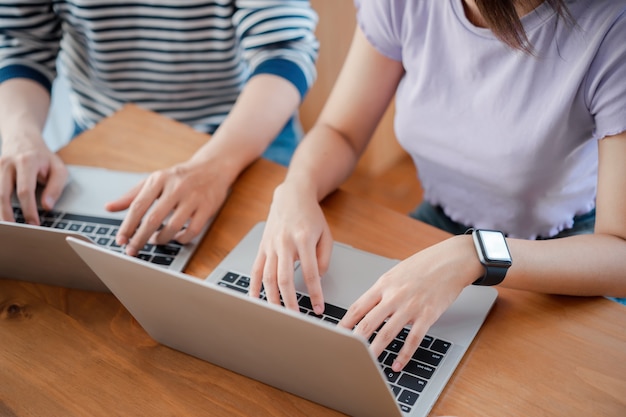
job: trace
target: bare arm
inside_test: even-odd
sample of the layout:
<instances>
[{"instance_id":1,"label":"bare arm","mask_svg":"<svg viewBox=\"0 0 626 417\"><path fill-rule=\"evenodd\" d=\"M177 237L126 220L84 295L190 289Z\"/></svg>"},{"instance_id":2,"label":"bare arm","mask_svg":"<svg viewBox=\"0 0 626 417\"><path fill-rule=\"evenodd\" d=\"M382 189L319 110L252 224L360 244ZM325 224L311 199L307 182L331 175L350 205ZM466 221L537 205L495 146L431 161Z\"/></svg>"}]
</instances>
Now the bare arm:
<instances>
[{"instance_id":1,"label":"bare arm","mask_svg":"<svg viewBox=\"0 0 626 417\"><path fill-rule=\"evenodd\" d=\"M626 297L626 133L602 139L599 145L599 168L595 233L542 241L507 239L513 260L513 264L501 286L543 293L573 295L600 295ZM470 235L452 237L411 256L383 275L376 284L352 305L340 325L350 328L358 324L356 332L367 338L384 320L389 319L370 346L377 355L406 324L411 323L412 327L404 345L392 367L397 371L405 365L428 329L454 300L463 288L470 284L485 271L478 260Z\"/></svg>"},{"instance_id":2,"label":"bare arm","mask_svg":"<svg viewBox=\"0 0 626 417\"><path fill-rule=\"evenodd\" d=\"M270 302L279 303L281 294L288 308L297 310L293 280L293 262L299 259L314 309L319 313L323 308L323 299L319 279L327 267L331 249L332 239L318 202L339 186L353 170L358 159L366 147L372 134L395 92L398 83L404 72L401 63L388 59L376 51L365 39L358 28L345 63L332 92L317 122L297 149L284 182L276 189L263 240L254 266L250 296L258 296L262 282Z\"/></svg>"},{"instance_id":3,"label":"bare arm","mask_svg":"<svg viewBox=\"0 0 626 417\"><path fill-rule=\"evenodd\" d=\"M67 176L67 171L59 158L49 150L43 139L42 134L50 103L49 93L38 83L25 79L11 79L0 84L0 136L2 140L2 153L0 157L0 219L8 221L14 220L10 204L11 194L16 191L27 222L33 224L39 224L35 194L37 182L46 183L42 196L42 204L46 209L51 209L62 192Z\"/></svg>"},{"instance_id":4,"label":"bare arm","mask_svg":"<svg viewBox=\"0 0 626 417\"><path fill-rule=\"evenodd\" d=\"M295 86L283 78L268 74L261 74L252 78L244 88L228 116L210 140L187 161L170 168L153 173L146 181L118 200L107 205L108 210L130 209L118 233L117 240L119 244L127 244L126 251L133 256L154 234L153 241L164 243L174 238L184 244L197 235L207 221L223 203L230 187L242 170L259 157L296 111L300 102L300 95ZM162 229L155 232L170 212L170 217Z\"/></svg>"},{"instance_id":5,"label":"bare arm","mask_svg":"<svg viewBox=\"0 0 626 417\"><path fill-rule=\"evenodd\" d=\"M602 139L599 143L599 167L596 206L596 218L595 233L591 235L582 235L559 239L540 241L509 240L514 263L502 285L507 287L532 290L541 292L576 295L606 295L622 297L626 296L626 132Z\"/></svg>"},{"instance_id":6,"label":"bare arm","mask_svg":"<svg viewBox=\"0 0 626 417\"><path fill-rule=\"evenodd\" d=\"M335 189L351 174L370 140L372 135L395 93L398 84L404 72L401 63L387 58L375 50L365 38L361 31L357 28L350 49L335 85L316 123L296 152L288 173L286 183L292 180L306 183L308 178L314 180L318 202Z\"/></svg>"}]
</instances>

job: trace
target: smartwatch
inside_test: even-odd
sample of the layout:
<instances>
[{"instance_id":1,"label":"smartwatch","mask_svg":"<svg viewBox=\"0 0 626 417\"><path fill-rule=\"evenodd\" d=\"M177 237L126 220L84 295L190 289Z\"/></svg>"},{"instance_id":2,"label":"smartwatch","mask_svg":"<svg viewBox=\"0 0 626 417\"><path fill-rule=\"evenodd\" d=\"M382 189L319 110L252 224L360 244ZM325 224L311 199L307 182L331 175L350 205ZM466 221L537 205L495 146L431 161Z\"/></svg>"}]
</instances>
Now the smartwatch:
<instances>
[{"instance_id":1,"label":"smartwatch","mask_svg":"<svg viewBox=\"0 0 626 417\"><path fill-rule=\"evenodd\" d=\"M508 269L512 264L512 260L504 234L500 231L495 230L475 229L469 229L466 234L471 233L480 263L485 267L485 275L473 282L473 285L488 286L496 285L502 282L506 274Z\"/></svg>"}]
</instances>

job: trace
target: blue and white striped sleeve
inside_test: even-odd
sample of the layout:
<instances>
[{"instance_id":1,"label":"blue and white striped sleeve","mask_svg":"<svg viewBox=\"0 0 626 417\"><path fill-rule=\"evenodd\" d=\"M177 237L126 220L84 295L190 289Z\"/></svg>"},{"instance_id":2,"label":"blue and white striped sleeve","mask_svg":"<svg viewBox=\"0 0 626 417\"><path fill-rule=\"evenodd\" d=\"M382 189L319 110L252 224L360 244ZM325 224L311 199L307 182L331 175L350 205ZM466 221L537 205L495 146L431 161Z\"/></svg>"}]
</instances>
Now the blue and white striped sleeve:
<instances>
[{"instance_id":1,"label":"blue and white striped sleeve","mask_svg":"<svg viewBox=\"0 0 626 417\"><path fill-rule=\"evenodd\" d=\"M60 48L61 33L61 25L59 19L53 11L51 1L26 2L18 0L3 0L0 6L0 83L13 78L26 78L31 79L39 83L50 91L52 83L56 76L56 58Z\"/></svg>"},{"instance_id":2,"label":"blue and white striped sleeve","mask_svg":"<svg viewBox=\"0 0 626 417\"><path fill-rule=\"evenodd\" d=\"M250 65L251 76L264 73L273 74L285 78L295 86L303 97L314 82L316 75L315 62L317 58L319 44L314 33L318 18L316 12L312 9L308 0L238 0L234 21L238 38L242 45L244 57Z\"/></svg>"}]
</instances>

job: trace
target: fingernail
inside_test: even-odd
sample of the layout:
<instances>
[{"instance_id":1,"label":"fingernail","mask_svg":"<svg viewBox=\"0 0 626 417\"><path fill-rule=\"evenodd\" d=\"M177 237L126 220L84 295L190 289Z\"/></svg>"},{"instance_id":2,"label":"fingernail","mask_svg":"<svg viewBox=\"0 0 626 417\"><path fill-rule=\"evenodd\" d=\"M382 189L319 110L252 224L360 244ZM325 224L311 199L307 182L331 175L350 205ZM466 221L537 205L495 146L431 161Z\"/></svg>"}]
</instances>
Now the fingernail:
<instances>
[{"instance_id":1,"label":"fingernail","mask_svg":"<svg viewBox=\"0 0 626 417\"><path fill-rule=\"evenodd\" d=\"M403 366L402 365L399 361L395 360L394 361L392 365L392 369L394 372L398 372L401 371Z\"/></svg>"},{"instance_id":2,"label":"fingernail","mask_svg":"<svg viewBox=\"0 0 626 417\"><path fill-rule=\"evenodd\" d=\"M319 304L315 304L313 307L314 312L318 315L324 314L323 313L324 309L322 308L324 307Z\"/></svg>"},{"instance_id":3,"label":"fingernail","mask_svg":"<svg viewBox=\"0 0 626 417\"><path fill-rule=\"evenodd\" d=\"M45 203L47 207L48 208L50 209L54 207L55 201L53 198L48 196L48 197L45 198Z\"/></svg>"}]
</instances>

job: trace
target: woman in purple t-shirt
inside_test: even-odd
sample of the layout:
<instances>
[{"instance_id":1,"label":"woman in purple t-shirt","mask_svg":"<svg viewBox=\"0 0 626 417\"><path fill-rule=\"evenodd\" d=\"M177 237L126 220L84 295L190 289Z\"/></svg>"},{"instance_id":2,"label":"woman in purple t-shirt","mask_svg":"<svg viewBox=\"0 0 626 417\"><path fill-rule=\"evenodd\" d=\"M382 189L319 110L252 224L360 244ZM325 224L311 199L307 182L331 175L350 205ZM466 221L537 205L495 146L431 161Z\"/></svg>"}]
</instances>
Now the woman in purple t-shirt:
<instances>
[{"instance_id":1,"label":"woman in purple t-shirt","mask_svg":"<svg viewBox=\"0 0 626 417\"><path fill-rule=\"evenodd\" d=\"M395 131L399 141L415 161L424 191L424 202L412 215L456 235L406 259L387 272L352 306L339 325L355 329L366 338L387 319L386 330L373 340L372 348L377 355L403 326L411 322L412 329L392 368L397 371L405 365L426 331L467 285L499 285L538 292L577 295L626 296L626 41L626 0L601 0L545 1L417 0L413 1L357 0L358 28L339 79L319 119L297 150L285 180L276 190L253 273L251 296L257 296L262 283L270 302L279 303L281 296L287 308L297 309L293 287L292 262L299 259L316 313L324 308L319 278L327 266L333 239L318 203L349 177L392 97L396 99ZM489 247L502 258L488 261ZM487 242L484 254L480 242Z\"/></svg>"}]
</instances>

